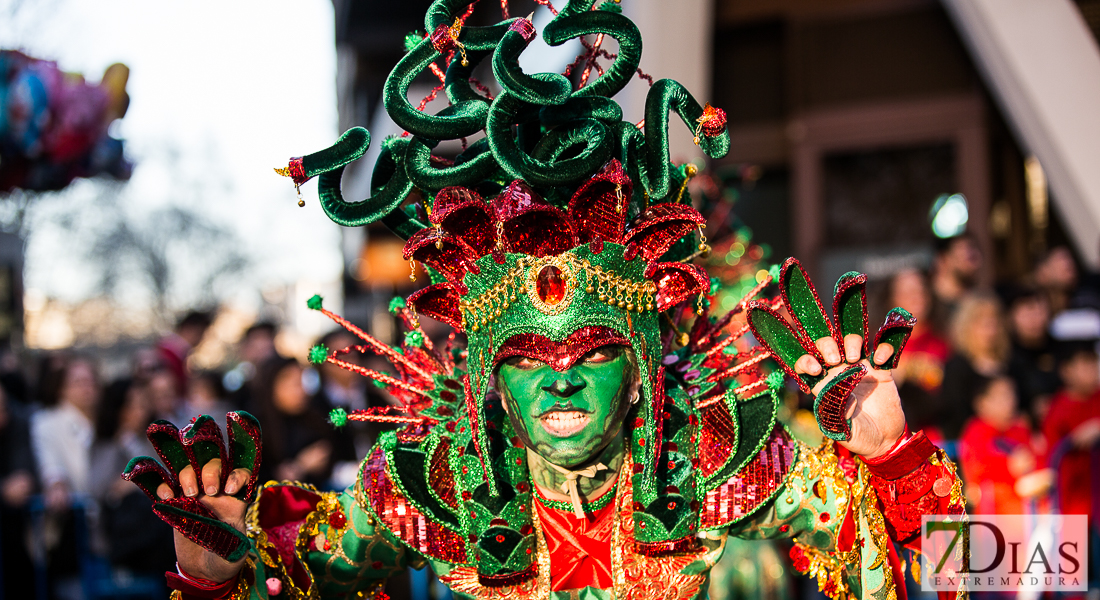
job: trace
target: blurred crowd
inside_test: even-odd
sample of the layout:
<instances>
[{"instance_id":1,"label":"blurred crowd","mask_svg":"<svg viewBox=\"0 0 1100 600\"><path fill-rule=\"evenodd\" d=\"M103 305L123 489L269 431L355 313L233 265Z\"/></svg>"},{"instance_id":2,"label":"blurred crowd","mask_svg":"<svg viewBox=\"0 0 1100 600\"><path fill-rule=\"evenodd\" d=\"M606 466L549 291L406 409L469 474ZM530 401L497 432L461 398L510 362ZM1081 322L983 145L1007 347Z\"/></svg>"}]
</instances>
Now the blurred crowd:
<instances>
[{"instance_id":1,"label":"blurred crowd","mask_svg":"<svg viewBox=\"0 0 1100 600\"><path fill-rule=\"evenodd\" d=\"M203 341L211 315L197 312L184 315L170 335L134 353L126 377L102 381L95 358L65 351L40 355L35 372L26 372L11 353L0 354L0 560L4 597L87 597L90 560L109 566L102 572L163 583L163 572L174 568L171 530L154 516L144 495L120 477L131 457L154 454L143 432L150 422L160 418L182 426L201 413L223 421L227 410L246 409L260 418L264 431L261 481L289 478L327 489L342 489L354 482L358 458L365 456L378 431L359 422L337 431L326 416L336 406L351 410L385 405L387 398L363 378L330 364L309 367L276 352L277 325L260 321L246 330L237 345L234 364L224 372L189 370L189 354ZM900 305L919 319L895 376L911 430L923 429L959 463L971 512L1011 514L1042 512L1095 514L1100 478L1094 477L1100 434L1100 277L1083 274L1066 247L1050 249L1026 279L988 287L979 284L984 259L975 241L966 235L941 241L930 269L898 271L881 289L881 311ZM356 341L341 329L316 340L329 348L345 348ZM358 357L363 366L379 369L378 358Z\"/></svg>"},{"instance_id":2,"label":"blurred crowd","mask_svg":"<svg viewBox=\"0 0 1100 600\"><path fill-rule=\"evenodd\" d=\"M957 460L965 483L964 490L972 512L990 514L1024 514L1044 512L1094 514L1093 468L1100 463L1092 460L1100 435L1100 358L1096 352L1100 334L1100 280L1081 274L1069 249L1059 246L1048 251L1024 280L1001 283L989 288L978 285L983 258L975 239L965 235L941 241L929 271L908 270L897 273L889 283L885 305L905 307L919 319L895 376L911 429L923 429Z\"/></svg>"},{"instance_id":3,"label":"blurred crowd","mask_svg":"<svg viewBox=\"0 0 1100 600\"><path fill-rule=\"evenodd\" d=\"M126 376L104 382L94 357L73 352L54 352L38 357L37 368L26 372L10 352L0 357L0 598L87 598L89 588L103 588L105 598L123 594L125 586L147 581L151 587L163 587L163 572L175 569L171 529L153 514L150 501L132 484L119 477L134 456L156 456L144 433L148 423L161 418L182 427L198 414L211 414L224 426L226 411L244 409L259 417L265 432L260 480L285 479L307 482L323 489L342 489L354 482L358 457L364 456L378 431L358 422L337 431L327 421L332 408L358 409L385 404L386 398L360 376L332 365L307 366L276 352L277 325L259 321L244 332L236 350L236 363L226 372L189 370L188 357L204 338L212 315L195 311L183 317L170 335L133 353ZM331 348L353 346L354 339L341 329L316 341Z\"/></svg>"}]
</instances>

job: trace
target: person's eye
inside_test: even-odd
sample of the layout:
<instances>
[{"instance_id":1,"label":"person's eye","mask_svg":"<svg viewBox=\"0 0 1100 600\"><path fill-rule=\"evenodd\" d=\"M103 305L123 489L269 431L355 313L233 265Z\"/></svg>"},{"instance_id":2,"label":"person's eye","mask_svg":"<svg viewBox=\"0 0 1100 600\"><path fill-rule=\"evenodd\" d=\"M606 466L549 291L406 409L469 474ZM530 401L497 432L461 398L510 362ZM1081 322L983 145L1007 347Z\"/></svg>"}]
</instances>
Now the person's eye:
<instances>
[{"instance_id":1,"label":"person's eye","mask_svg":"<svg viewBox=\"0 0 1100 600\"><path fill-rule=\"evenodd\" d=\"M609 352L597 349L597 350L591 352L586 356L584 360L586 364L600 364L608 362L616 358Z\"/></svg>"},{"instance_id":2,"label":"person's eye","mask_svg":"<svg viewBox=\"0 0 1100 600\"><path fill-rule=\"evenodd\" d=\"M511 366L525 370L533 369L543 365L542 361L526 357L518 357L511 361Z\"/></svg>"}]
</instances>

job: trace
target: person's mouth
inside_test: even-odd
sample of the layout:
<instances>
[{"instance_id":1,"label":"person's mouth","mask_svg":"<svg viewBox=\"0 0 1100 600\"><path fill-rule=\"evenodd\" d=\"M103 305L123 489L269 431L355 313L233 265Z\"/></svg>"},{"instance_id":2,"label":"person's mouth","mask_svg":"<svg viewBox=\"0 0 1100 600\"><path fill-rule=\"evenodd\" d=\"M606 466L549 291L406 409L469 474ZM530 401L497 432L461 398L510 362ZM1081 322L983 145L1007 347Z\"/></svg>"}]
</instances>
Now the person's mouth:
<instances>
[{"instance_id":1,"label":"person's mouth","mask_svg":"<svg viewBox=\"0 0 1100 600\"><path fill-rule=\"evenodd\" d=\"M586 412L577 410L569 410L561 411L559 410L546 413L540 417L540 421L543 427L551 436L558 437L569 437L580 432L590 423L591 419L590 415Z\"/></svg>"}]
</instances>

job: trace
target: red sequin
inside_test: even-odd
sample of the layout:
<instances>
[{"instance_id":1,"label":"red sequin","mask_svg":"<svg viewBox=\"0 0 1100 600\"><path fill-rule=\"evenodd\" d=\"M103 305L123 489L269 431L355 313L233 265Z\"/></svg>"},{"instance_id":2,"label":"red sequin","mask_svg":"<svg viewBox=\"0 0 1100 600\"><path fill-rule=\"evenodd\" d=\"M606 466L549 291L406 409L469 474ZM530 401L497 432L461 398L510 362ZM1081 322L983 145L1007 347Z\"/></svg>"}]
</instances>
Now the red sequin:
<instances>
[{"instance_id":1,"label":"red sequin","mask_svg":"<svg viewBox=\"0 0 1100 600\"><path fill-rule=\"evenodd\" d=\"M434 490L441 500L450 507L457 508L456 487L453 471L448 461L448 456L451 443L450 438L442 437L435 449L430 459L428 473L428 484L430 489Z\"/></svg>"},{"instance_id":2,"label":"red sequin","mask_svg":"<svg viewBox=\"0 0 1100 600\"><path fill-rule=\"evenodd\" d=\"M380 447L376 447L369 459L364 464L362 476L364 480L376 479L378 483L363 489L372 509L387 528L403 541L416 550L437 559L449 562L464 562L466 558L466 542L459 534L427 518L411 503L407 501L390 478L387 468L385 455Z\"/></svg>"},{"instance_id":3,"label":"red sequin","mask_svg":"<svg viewBox=\"0 0 1100 600\"><path fill-rule=\"evenodd\" d=\"M330 527L337 529L341 529L347 524L347 519L342 510L337 509L329 515L327 521Z\"/></svg>"},{"instance_id":4,"label":"red sequin","mask_svg":"<svg viewBox=\"0 0 1100 600\"><path fill-rule=\"evenodd\" d=\"M722 134L726 128L727 119L725 111L719 108L714 107L707 103L704 108L703 116L701 116L700 127L704 135L708 137L716 137Z\"/></svg>"},{"instance_id":5,"label":"red sequin","mask_svg":"<svg viewBox=\"0 0 1100 600\"><path fill-rule=\"evenodd\" d=\"M515 180L504 191L491 201L498 219L503 225L502 229L506 250L515 253L522 253L538 257L557 255L576 246L577 242L572 222L562 210L547 203L521 180Z\"/></svg>"},{"instance_id":6,"label":"red sequin","mask_svg":"<svg viewBox=\"0 0 1100 600\"><path fill-rule=\"evenodd\" d=\"M413 259L427 264L447 278L458 293L465 294L467 289L462 280L467 272L479 273L480 269L474 262L478 257L477 252L461 239L443 231L433 228L425 228L414 234L406 243L403 250L404 260Z\"/></svg>"},{"instance_id":7,"label":"red sequin","mask_svg":"<svg viewBox=\"0 0 1100 600\"><path fill-rule=\"evenodd\" d=\"M636 553L651 557L690 552L698 548L698 540L693 536L688 536L675 540L660 542L645 542L634 540L634 549ZM645 529L645 523L640 522L637 526L641 529Z\"/></svg>"},{"instance_id":8,"label":"red sequin","mask_svg":"<svg viewBox=\"0 0 1100 600\"><path fill-rule=\"evenodd\" d=\"M421 289L410 295L407 299L407 303L415 308L418 313L445 323L457 329L462 329L462 316L459 306L460 299L458 294L450 283L439 283Z\"/></svg>"},{"instance_id":9,"label":"red sequin","mask_svg":"<svg viewBox=\"0 0 1100 600\"><path fill-rule=\"evenodd\" d=\"M705 219L695 209L687 205L667 202L650 206L633 220L626 235L627 248L624 254L624 260L632 260L640 252L647 262L658 260L673 244L705 223Z\"/></svg>"},{"instance_id":10,"label":"red sequin","mask_svg":"<svg viewBox=\"0 0 1100 600\"><path fill-rule=\"evenodd\" d=\"M709 477L718 471L734 453L737 447L737 431L732 419L728 406L725 401L718 401L702 409L702 426L700 430L700 441L698 446L699 462L699 468L703 477Z\"/></svg>"},{"instance_id":11,"label":"red sequin","mask_svg":"<svg viewBox=\"0 0 1100 600\"><path fill-rule=\"evenodd\" d=\"M654 263L647 268L646 277L652 280L657 287L656 298L656 307L658 311L666 310L693 295L701 293L709 288L709 279L704 269L694 264L674 263Z\"/></svg>"},{"instance_id":12,"label":"red sequin","mask_svg":"<svg viewBox=\"0 0 1100 600\"><path fill-rule=\"evenodd\" d=\"M466 242L480 257L489 253L495 245L495 225L492 207L488 204L475 192L466 188L456 186L442 189L435 196L430 217L431 223L439 225L442 229Z\"/></svg>"},{"instance_id":13,"label":"red sequin","mask_svg":"<svg viewBox=\"0 0 1100 600\"><path fill-rule=\"evenodd\" d=\"M845 439L850 438L851 430L845 414L849 398L856 387L866 374L866 369L860 365L861 371L837 382L819 397L815 408L820 425L825 431L844 434Z\"/></svg>"},{"instance_id":14,"label":"red sequin","mask_svg":"<svg viewBox=\"0 0 1100 600\"><path fill-rule=\"evenodd\" d=\"M310 179L305 173L303 161L303 157L294 157L289 160L288 169L290 176L295 185L302 185Z\"/></svg>"},{"instance_id":15,"label":"red sequin","mask_svg":"<svg viewBox=\"0 0 1100 600\"><path fill-rule=\"evenodd\" d=\"M509 31L514 31L520 34L527 43L531 42L535 36L535 29L532 22L524 17L513 21L509 27Z\"/></svg>"},{"instance_id":16,"label":"red sequin","mask_svg":"<svg viewBox=\"0 0 1100 600\"><path fill-rule=\"evenodd\" d=\"M707 494L700 513L700 523L706 528L723 526L749 514L774 493L778 489L791 466L795 455L795 443L786 433L780 425L773 430L771 436L757 456L729 480Z\"/></svg>"},{"instance_id":17,"label":"red sequin","mask_svg":"<svg viewBox=\"0 0 1100 600\"><path fill-rule=\"evenodd\" d=\"M594 349L608 345L629 345L629 341L619 333L604 326L587 326L576 330L561 342L556 342L544 336L532 333L515 335L506 340L499 348L493 360L495 365L506 359L517 356L522 356L544 362L559 372L569 369L575 362Z\"/></svg>"},{"instance_id":18,"label":"red sequin","mask_svg":"<svg viewBox=\"0 0 1100 600\"><path fill-rule=\"evenodd\" d=\"M441 54L446 54L456 48L456 41L451 34L451 26L444 24L440 24L432 33L430 37L431 42L435 50Z\"/></svg>"},{"instance_id":19,"label":"red sequin","mask_svg":"<svg viewBox=\"0 0 1100 600\"><path fill-rule=\"evenodd\" d=\"M581 186L574 194L569 203L568 215L576 225L579 244L598 240L621 244L625 234L626 208L629 204L633 186L618 160L612 159L600 171Z\"/></svg>"}]
</instances>

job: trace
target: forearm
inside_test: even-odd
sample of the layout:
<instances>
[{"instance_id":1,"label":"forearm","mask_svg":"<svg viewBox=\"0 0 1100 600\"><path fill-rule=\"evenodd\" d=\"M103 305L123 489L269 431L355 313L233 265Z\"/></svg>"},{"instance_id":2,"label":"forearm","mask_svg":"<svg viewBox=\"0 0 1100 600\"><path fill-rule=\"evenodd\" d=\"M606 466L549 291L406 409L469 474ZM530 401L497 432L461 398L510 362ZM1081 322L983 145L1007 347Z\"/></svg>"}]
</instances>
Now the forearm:
<instances>
[{"instance_id":1,"label":"forearm","mask_svg":"<svg viewBox=\"0 0 1100 600\"><path fill-rule=\"evenodd\" d=\"M930 442L922 432L904 437L890 453L873 460L864 460L867 480L877 497L878 506L885 520L885 527L892 539L914 550L919 550L919 536L922 516L934 514L962 515L965 505L962 493L962 485L954 465L943 452Z\"/></svg>"},{"instance_id":2,"label":"forearm","mask_svg":"<svg viewBox=\"0 0 1100 600\"><path fill-rule=\"evenodd\" d=\"M169 586L183 593L181 598L228 599L282 597L283 591L291 593L291 597L343 597L356 592L367 592L382 585L386 578L405 567L407 560L404 547L391 539L358 504L354 488L341 493L319 493L310 487L285 483L271 482L261 488L256 502L249 507L246 530L252 546L245 564L237 576L221 584L199 579L181 570L180 576L169 575Z\"/></svg>"},{"instance_id":3,"label":"forearm","mask_svg":"<svg viewBox=\"0 0 1100 600\"><path fill-rule=\"evenodd\" d=\"M796 543L790 553L796 570L816 576L822 590L834 598L846 591L858 595L862 589L876 589L893 578L892 569L897 561L890 548L892 539L918 551L921 516L925 514L962 514L961 485L949 460L921 434L904 436L895 447L878 459L868 460L853 457L829 442L816 449L803 448L783 487L774 500L749 521L738 525L730 533L745 538L793 538Z\"/></svg>"}]
</instances>

